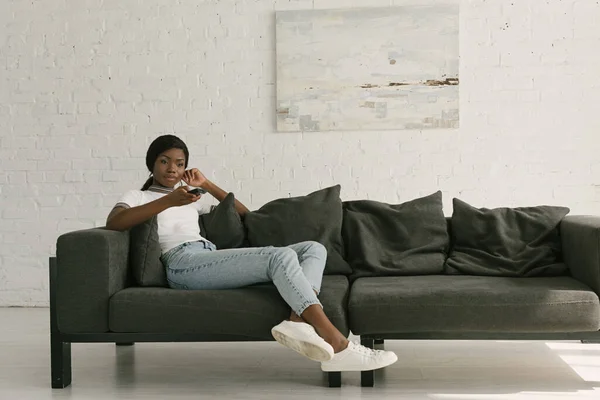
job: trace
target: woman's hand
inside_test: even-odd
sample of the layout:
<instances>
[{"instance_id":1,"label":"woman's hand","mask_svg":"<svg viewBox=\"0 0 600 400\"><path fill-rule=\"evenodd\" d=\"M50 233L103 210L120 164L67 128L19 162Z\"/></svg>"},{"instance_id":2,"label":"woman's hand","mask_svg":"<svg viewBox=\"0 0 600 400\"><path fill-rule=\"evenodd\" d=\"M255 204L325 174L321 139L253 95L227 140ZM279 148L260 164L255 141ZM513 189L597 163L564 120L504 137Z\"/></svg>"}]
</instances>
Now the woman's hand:
<instances>
[{"instance_id":1,"label":"woman's hand","mask_svg":"<svg viewBox=\"0 0 600 400\"><path fill-rule=\"evenodd\" d=\"M181 186L169 194L163 197L168 201L169 207L174 207L186 205L198 201L201 197L201 195L195 195L187 192L191 189L187 186Z\"/></svg>"},{"instance_id":2,"label":"woman's hand","mask_svg":"<svg viewBox=\"0 0 600 400\"><path fill-rule=\"evenodd\" d=\"M196 168L193 168L186 171L185 172L182 179L187 184L194 187L202 187L207 181L206 177Z\"/></svg>"}]
</instances>

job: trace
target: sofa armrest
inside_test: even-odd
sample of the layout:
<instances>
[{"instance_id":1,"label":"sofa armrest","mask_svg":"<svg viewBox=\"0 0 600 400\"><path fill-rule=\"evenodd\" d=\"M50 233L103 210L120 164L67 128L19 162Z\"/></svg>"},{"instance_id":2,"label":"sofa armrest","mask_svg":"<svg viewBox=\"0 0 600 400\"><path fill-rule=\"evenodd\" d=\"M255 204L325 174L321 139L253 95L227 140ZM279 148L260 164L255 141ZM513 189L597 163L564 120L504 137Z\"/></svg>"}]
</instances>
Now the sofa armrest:
<instances>
[{"instance_id":1,"label":"sofa armrest","mask_svg":"<svg viewBox=\"0 0 600 400\"><path fill-rule=\"evenodd\" d=\"M57 238L56 259L56 278L55 287L50 290L56 290L56 306L58 330L63 333L99 333L108 331L108 307L110 297L118 291L124 289L128 284L129 244L129 231L122 232L109 230L102 228L94 228L66 233Z\"/></svg>"},{"instance_id":2,"label":"sofa armrest","mask_svg":"<svg viewBox=\"0 0 600 400\"><path fill-rule=\"evenodd\" d=\"M560 228L564 259L573 277L593 289L596 294L600 295L600 216L594 216L577 215L565 217L561 223Z\"/></svg>"}]
</instances>

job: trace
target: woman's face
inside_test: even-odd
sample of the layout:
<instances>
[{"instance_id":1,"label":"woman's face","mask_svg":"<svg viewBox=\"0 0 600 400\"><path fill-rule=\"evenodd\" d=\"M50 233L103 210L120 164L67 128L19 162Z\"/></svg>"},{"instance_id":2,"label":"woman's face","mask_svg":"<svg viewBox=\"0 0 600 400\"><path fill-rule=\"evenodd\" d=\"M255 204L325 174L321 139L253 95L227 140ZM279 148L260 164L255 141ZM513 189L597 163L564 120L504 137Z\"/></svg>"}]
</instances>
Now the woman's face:
<instances>
[{"instance_id":1,"label":"woman's face","mask_svg":"<svg viewBox=\"0 0 600 400\"><path fill-rule=\"evenodd\" d=\"M183 175L185 171L185 153L180 149L174 148L161 153L155 162L153 174L155 183L167 187L173 187L182 180Z\"/></svg>"}]
</instances>

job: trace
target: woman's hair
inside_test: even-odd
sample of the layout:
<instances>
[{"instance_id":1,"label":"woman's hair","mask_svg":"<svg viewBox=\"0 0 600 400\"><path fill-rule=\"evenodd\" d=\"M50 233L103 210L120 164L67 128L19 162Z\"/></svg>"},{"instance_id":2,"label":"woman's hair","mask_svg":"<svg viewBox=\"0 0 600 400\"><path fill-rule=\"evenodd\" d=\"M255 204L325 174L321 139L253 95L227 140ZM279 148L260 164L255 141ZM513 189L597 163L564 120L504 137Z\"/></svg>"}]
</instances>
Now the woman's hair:
<instances>
[{"instance_id":1,"label":"woman's hair","mask_svg":"<svg viewBox=\"0 0 600 400\"><path fill-rule=\"evenodd\" d=\"M161 153L174 148L181 149L185 155L185 167L187 168L189 156L188 148L182 140L173 135L163 135L156 138L150 145L147 151L146 158L146 166L150 172L150 176L141 189L143 191L147 190L153 183L153 175L152 175L155 162Z\"/></svg>"}]
</instances>

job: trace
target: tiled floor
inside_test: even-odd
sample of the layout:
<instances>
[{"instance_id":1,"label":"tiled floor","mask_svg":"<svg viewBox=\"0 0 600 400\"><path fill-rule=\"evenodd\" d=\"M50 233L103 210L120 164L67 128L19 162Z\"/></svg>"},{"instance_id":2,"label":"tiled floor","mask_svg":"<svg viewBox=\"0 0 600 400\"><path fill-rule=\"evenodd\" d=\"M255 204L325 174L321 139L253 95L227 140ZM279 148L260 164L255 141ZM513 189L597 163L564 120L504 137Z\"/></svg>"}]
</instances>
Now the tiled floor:
<instances>
[{"instance_id":1,"label":"tiled floor","mask_svg":"<svg viewBox=\"0 0 600 400\"><path fill-rule=\"evenodd\" d=\"M0 308L0 399L213 399L355 399L465 399L470 400L501 399L600 399L600 345L571 342L437 341L388 341L385 348L396 351L400 361L385 370L376 372L376 387L361 389L359 373L343 373L343 388L327 388L325 376L316 364L272 342L248 343L139 343L132 347L117 347L113 344L73 344L73 383L68 389L50 389L49 326L48 309Z\"/></svg>"}]
</instances>

